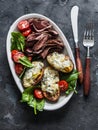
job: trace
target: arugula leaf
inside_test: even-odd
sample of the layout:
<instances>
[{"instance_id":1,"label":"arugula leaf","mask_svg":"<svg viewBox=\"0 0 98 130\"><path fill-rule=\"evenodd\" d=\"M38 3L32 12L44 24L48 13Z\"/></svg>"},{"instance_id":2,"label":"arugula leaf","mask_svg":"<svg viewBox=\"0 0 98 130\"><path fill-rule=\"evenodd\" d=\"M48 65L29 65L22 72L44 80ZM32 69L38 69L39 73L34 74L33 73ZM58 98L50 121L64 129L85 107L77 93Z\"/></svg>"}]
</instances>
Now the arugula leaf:
<instances>
[{"instance_id":1,"label":"arugula leaf","mask_svg":"<svg viewBox=\"0 0 98 130\"><path fill-rule=\"evenodd\" d=\"M24 51L25 43L25 37L19 32L12 32L11 35L12 35L11 40L11 44L12 42L11 46L11 50L14 50L15 49L23 52Z\"/></svg>"},{"instance_id":2,"label":"arugula leaf","mask_svg":"<svg viewBox=\"0 0 98 130\"><path fill-rule=\"evenodd\" d=\"M40 100L36 99L33 94L33 89L35 88L31 87L26 89L25 89L23 93L22 92L22 97L21 102L26 102L29 106L34 108L34 113L36 116L37 113L37 109L39 111L43 111L44 106L45 104L45 100L44 99Z\"/></svg>"}]
</instances>

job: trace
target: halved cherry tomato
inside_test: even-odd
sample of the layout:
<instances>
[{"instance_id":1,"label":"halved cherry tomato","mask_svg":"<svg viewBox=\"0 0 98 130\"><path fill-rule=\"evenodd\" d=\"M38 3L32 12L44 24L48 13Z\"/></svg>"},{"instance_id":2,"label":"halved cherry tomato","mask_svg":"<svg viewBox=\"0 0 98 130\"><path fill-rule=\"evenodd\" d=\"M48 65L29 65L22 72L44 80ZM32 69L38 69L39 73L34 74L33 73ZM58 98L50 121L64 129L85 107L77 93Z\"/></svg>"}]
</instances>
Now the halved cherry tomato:
<instances>
[{"instance_id":1,"label":"halved cherry tomato","mask_svg":"<svg viewBox=\"0 0 98 130\"><path fill-rule=\"evenodd\" d=\"M22 32L23 36L27 37L31 32L31 29L30 28Z\"/></svg>"},{"instance_id":2,"label":"halved cherry tomato","mask_svg":"<svg viewBox=\"0 0 98 130\"><path fill-rule=\"evenodd\" d=\"M59 88L60 86L60 91L64 92L65 91L68 89L68 83L64 80L62 80L58 82Z\"/></svg>"},{"instance_id":3,"label":"halved cherry tomato","mask_svg":"<svg viewBox=\"0 0 98 130\"><path fill-rule=\"evenodd\" d=\"M11 54L13 60L13 56L20 51L16 50L13 50L12 49Z\"/></svg>"},{"instance_id":4,"label":"halved cherry tomato","mask_svg":"<svg viewBox=\"0 0 98 130\"><path fill-rule=\"evenodd\" d=\"M17 75L19 75L23 72L24 68L25 67L21 64L17 63L16 65L15 63L15 71Z\"/></svg>"},{"instance_id":5,"label":"halved cherry tomato","mask_svg":"<svg viewBox=\"0 0 98 130\"><path fill-rule=\"evenodd\" d=\"M19 52L14 55L13 56L13 61L17 63L19 63L19 59L22 57L24 57L24 54L21 52Z\"/></svg>"},{"instance_id":6,"label":"halved cherry tomato","mask_svg":"<svg viewBox=\"0 0 98 130\"><path fill-rule=\"evenodd\" d=\"M42 99L43 98L43 94L41 90L40 89L36 89L35 88L34 93L35 98Z\"/></svg>"},{"instance_id":7,"label":"halved cherry tomato","mask_svg":"<svg viewBox=\"0 0 98 130\"><path fill-rule=\"evenodd\" d=\"M29 22L27 20L23 20L19 22L17 27L19 27L17 28L21 31L24 31L28 29L30 26Z\"/></svg>"}]
</instances>

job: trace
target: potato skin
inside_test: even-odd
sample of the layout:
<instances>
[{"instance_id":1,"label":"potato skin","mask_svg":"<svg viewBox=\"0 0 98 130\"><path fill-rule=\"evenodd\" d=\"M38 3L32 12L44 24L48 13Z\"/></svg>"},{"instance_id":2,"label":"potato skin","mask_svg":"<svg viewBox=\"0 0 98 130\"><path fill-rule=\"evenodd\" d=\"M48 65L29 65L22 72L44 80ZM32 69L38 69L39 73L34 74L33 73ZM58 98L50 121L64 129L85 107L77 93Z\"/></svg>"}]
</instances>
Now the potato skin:
<instances>
[{"instance_id":1,"label":"potato skin","mask_svg":"<svg viewBox=\"0 0 98 130\"><path fill-rule=\"evenodd\" d=\"M54 52L52 53L47 56L47 60L50 65L57 70L65 73L69 73L73 70L74 66L72 61L69 56L64 56L66 55L56 52Z\"/></svg>"},{"instance_id":2,"label":"potato skin","mask_svg":"<svg viewBox=\"0 0 98 130\"><path fill-rule=\"evenodd\" d=\"M60 96L60 90L59 88L55 95L51 96L48 92L43 91L43 93L44 97L50 101L54 102L58 100Z\"/></svg>"},{"instance_id":3,"label":"potato skin","mask_svg":"<svg viewBox=\"0 0 98 130\"><path fill-rule=\"evenodd\" d=\"M38 61L34 61L32 62L33 66L32 68L27 69L22 80L23 87L25 88L32 87L34 85L38 84L41 80L43 76L44 72L44 64L42 62ZM41 68L38 68L39 67Z\"/></svg>"}]
</instances>

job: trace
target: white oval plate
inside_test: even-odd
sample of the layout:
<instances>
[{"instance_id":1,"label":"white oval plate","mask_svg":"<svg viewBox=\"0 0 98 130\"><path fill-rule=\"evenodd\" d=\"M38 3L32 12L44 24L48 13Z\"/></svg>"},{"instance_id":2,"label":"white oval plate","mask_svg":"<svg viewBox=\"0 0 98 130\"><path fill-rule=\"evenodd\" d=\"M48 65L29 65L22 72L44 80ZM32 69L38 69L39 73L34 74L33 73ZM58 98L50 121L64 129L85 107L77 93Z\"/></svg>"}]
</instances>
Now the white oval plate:
<instances>
[{"instance_id":1,"label":"white oval plate","mask_svg":"<svg viewBox=\"0 0 98 130\"><path fill-rule=\"evenodd\" d=\"M20 21L24 19L33 18L42 18L47 20L52 24L54 28L59 34L59 35L61 38L65 46L65 53L67 53L70 57L72 60L74 64L75 69L76 67L74 57L72 51L66 38L63 33L57 25L51 20L45 16L44 16L40 14L33 13L31 14L24 15L18 18L11 26L8 32L6 43L6 47L8 62L13 76L18 88L19 88L20 92L22 93L24 90L23 85L22 87L21 81L16 74L14 68L14 64L11 57L11 50L10 52L11 44L11 32L15 31L19 31L17 29L17 25L19 22ZM55 110L60 108L66 104L72 96L73 94L73 92L71 93L67 96L60 96L59 100L55 103L45 102L44 110Z\"/></svg>"}]
</instances>

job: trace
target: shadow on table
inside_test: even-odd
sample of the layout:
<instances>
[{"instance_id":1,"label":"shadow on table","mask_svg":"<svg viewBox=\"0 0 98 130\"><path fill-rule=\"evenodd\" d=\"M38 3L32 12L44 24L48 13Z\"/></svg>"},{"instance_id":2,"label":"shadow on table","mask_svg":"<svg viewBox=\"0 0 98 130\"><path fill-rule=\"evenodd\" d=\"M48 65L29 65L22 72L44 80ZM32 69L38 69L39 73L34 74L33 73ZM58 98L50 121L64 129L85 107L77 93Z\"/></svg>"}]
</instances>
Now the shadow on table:
<instances>
[{"instance_id":1,"label":"shadow on table","mask_svg":"<svg viewBox=\"0 0 98 130\"><path fill-rule=\"evenodd\" d=\"M75 99L70 99L70 100L66 105L59 109L54 111L47 111L45 110L41 112L38 112L37 115L34 115L33 109L29 107L26 105L22 104L22 106L25 112L24 118L26 119L23 119L30 123L36 124L36 122L39 126L41 124L42 125L51 124L52 122L52 124L56 122L56 123L59 122L59 121L64 119L65 118L66 119L70 113L70 112L74 111L72 109L71 103L72 105L72 100L73 100ZM75 96L74 94L73 96Z\"/></svg>"}]
</instances>

